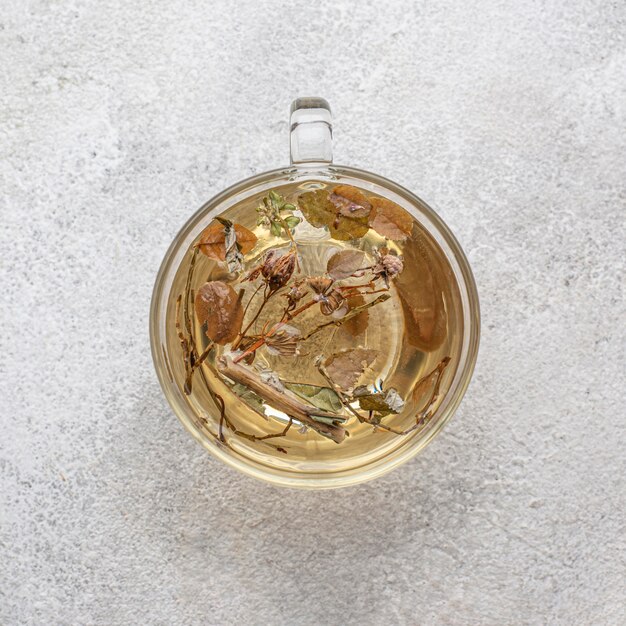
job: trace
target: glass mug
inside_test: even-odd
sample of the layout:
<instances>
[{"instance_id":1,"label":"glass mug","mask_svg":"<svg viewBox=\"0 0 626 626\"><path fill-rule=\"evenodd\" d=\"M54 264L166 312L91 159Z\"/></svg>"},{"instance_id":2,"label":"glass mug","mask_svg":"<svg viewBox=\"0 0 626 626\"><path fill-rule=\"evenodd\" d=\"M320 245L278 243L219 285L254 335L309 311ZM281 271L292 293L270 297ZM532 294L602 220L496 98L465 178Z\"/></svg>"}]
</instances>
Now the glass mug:
<instances>
[{"instance_id":1,"label":"glass mug","mask_svg":"<svg viewBox=\"0 0 626 626\"><path fill-rule=\"evenodd\" d=\"M171 407L189 432L214 456L246 474L278 485L305 488L329 488L355 484L380 476L414 456L428 444L455 412L468 386L478 352L480 318L477 291L467 258L449 229L431 208L408 190L378 175L332 163L332 129L329 105L321 98L301 98L292 103L290 131L291 165L238 182L204 204L182 228L168 250L158 273L151 304L150 325L152 354L159 381Z\"/></svg>"}]
</instances>

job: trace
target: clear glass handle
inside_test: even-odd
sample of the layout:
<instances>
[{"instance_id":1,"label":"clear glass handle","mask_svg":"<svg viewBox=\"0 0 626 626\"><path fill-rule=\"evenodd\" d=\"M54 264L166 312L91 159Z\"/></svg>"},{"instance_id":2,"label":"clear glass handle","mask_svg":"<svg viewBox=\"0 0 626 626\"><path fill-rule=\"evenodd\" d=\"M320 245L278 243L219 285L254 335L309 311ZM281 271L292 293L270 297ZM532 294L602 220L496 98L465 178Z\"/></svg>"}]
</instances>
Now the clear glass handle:
<instances>
[{"instance_id":1,"label":"clear glass handle","mask_svg":"<svg viewBox=\"0 0 626 626\"><path fill-rule=\"evenodd\" d=\"M315 97L297 98L292 102L290 118L290 150L291 164L296 165L304 163L310 163L328 164L332 163L332 118L329 105L325 99Z\"/></svg>"}]
</instances>

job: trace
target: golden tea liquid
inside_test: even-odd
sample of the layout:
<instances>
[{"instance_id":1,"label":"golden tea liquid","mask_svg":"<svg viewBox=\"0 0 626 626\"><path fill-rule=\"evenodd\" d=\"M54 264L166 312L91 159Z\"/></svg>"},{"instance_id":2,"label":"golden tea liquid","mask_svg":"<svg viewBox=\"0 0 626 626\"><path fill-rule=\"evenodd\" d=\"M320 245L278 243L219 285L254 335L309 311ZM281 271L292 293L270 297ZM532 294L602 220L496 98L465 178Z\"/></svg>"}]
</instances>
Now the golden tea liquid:
<instances>
[{"instance_id":1,"label":"golden tea liquid","mask_svg":"<svg viewBox=\"0 0 626 626\"><path fill-rule=\"evenodd\" d=\"M373 462L425 429L453 378L461 352L463 313L457 282L444 254L432 237L403 208L364 189L318 181L276 186L269 192L245 199L218 217L191 246L176 273L167 309L166 330L168 374L185 396L196 417L195 427L239 455L269 466L313 473L332 472Z\"/></svg>"}]
</instances>

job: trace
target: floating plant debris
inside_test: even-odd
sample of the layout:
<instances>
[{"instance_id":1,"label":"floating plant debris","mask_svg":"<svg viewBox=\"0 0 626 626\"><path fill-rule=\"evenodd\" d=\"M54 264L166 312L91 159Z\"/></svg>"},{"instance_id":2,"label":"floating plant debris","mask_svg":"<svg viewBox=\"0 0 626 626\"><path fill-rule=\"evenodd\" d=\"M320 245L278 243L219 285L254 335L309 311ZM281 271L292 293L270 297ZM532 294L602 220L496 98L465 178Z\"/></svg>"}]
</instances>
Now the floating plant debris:
<instances>
[{"instance_id":1,"label":"floating plant debris","mask_svg":"<svg viewBox=\"0 0 626 626\"><path fill-rule=\"evenodd\" d=\"M190 248L181 275L171 330L180 351L181 390L198 408L198 424L224 445L258 445L281 456L297 453L302 459L307 442L316 442L307 454L320 453L325 442L342 447L377 445L381 437L402 437L425 426L439 405L451 356L444 352L448 318L455 298L443 295L444 271L433 244L429 250L417 223L403 207L358 187L323 183L318 188L286 186L268 191L256 206L245 203L210 222Z\"/></svg>"}]
</instances>

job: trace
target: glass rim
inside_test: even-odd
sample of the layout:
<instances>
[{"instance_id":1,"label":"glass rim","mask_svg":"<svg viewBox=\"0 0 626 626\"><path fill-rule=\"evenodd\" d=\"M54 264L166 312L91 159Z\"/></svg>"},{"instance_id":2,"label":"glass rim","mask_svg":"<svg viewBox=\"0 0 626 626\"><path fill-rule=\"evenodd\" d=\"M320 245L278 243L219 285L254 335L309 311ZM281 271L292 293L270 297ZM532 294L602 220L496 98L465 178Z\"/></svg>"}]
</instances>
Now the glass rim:
<instances>
[{"instance_id":1,"label":"glass rim","mask_svg":"<svg viewBox=\"0 0 626 626\"><path fill-rule=\"evenodd\" d=\"M279 486L307 489L327 489L348 486L368 481L383 475L411 459L424 449L443 428L455 413L469 385L477 359L480 336L480 309L476 283L467 258L455 236L446 224L430 206L410 190L380 175L349 166L307 163L267 171L244 179L228 187L208 200L191 216L177 233L165 254L156 277L151 300L149 323L151 351L154 365L161 388L174 413L186 429L208 452L231 467L253 478ZM321 179L344 175L359 180L372 183L403 199L412 207L420 208L420 214L411 213L428 231L441 246L442 240L452 254L452 259L446 249L442 249L451 265L461 293L463 305L463 350L451 386L444 398L445 407L438 407L431 425L421 438L413 438L387 455L361 466L327 473L300 473L270 467L232 453L216 441L202 434L194 425L180 396L172 392L163 353L164 333L161 328L164 290L168 284L167 276L178 268L174 262L178 252L184 254L191 243L190 238L200 221L215 213L226 200L231 204L262 190L264 184L295 180Z\"/></svg>"}]
</instances>

